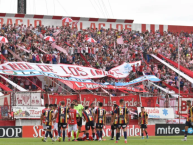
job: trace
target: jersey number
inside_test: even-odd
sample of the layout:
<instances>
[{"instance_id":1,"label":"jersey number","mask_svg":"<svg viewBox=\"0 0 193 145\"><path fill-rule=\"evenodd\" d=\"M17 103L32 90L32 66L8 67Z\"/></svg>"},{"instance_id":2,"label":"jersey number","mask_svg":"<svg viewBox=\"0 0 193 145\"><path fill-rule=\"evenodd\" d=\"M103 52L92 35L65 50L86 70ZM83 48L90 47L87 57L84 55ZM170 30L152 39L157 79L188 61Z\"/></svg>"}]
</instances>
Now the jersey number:
<instances>
[{"instance_id":1,"label":"jersey number","mask_svg":"<svg viewBox=\"0 0 193 145\"><path fill-rule=\"evenodd\" d=\"M73 117L74 119L74 113L69 113L72 119Z\"/></svg>"},{"instance_id":2,"label":"jersey number","mask_svg":"<svg viewBox=\"0 0 193 145\"><path fill-rule=\"evenodd\" d=\"M120 112L120 115L123 115L123 109L121 107L119 114Z\"/></svg>"},{"instance_id":3,"label":"jersey number","mask_svg":"<svg viewBox=\"0 0 193 145\"><path fill-rule=\"evenodd\" d=\"M64 108L61 108L61 114L64 114Z\"/></svg>"},{"instance_id":4,"label":"jersey number","mask_svg":"<svg viewBox=\"0 0 193 145\"><path fill-rule=\"evenodd\" d=\"M103 110L100 110L100 114L98 115L102 116L103 114Z\"/></svg>"}]
</instances>

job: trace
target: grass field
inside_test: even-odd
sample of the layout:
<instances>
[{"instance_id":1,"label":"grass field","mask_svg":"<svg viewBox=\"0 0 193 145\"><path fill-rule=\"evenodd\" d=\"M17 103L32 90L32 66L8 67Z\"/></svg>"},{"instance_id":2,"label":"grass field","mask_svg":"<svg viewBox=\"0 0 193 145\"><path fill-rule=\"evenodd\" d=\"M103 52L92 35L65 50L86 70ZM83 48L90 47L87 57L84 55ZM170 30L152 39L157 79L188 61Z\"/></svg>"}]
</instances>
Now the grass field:
<instances>
[{"instance_id":1,"label":"grass field","mask_svg":"<svg viewBox=\"0 0 193 145\"><path fill-rule=\"evenodd\" d=\"M68 142L66 137L66 142L52 142L50 138L49 138L47 142L43 142L42 143L41 138L3 138L1 139L0 140L0 145L40 145L44 144L49 145L57 145L61 144L78 145L110 145L115 144L115 141L110 141L109 138L105 138L108 140L99 142L97 141L86 141L72 142ZM173 136L155 137L156 136L152 137L150 135L149 139L143 139L142 141L141 137L128 137L128 143L126 144L133 145L192 145L193 143L193 136L188 136L188 141L184 142L181 141L182 138L183 140L183 136ZM117 143L120 144L125 144L123 138L121 138L121 140Z\"/></svg>"}]
</instances>

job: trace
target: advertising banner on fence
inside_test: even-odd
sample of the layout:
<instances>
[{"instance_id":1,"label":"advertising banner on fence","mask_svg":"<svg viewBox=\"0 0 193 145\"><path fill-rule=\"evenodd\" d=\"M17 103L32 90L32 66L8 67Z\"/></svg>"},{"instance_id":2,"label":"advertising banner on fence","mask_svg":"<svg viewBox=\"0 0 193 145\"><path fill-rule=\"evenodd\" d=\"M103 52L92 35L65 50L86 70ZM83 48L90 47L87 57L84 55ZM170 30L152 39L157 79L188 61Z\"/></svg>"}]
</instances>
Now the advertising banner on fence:
<instances>
[{"instance_id":1,"label":"advertising banner on fence","mask_svg":"<svg viewBox=\"0 0 193 145\"><path fill-rule=\"evenodd\" d=\"M8 62L0 65L0 73L3 74L19 76L32 76L43 75L44 71L46 74L47 72L52 73L59 76L66 77L73 77L85 79L92 78L99 78L107 76L117 78L123 78L127 77L132 69L132 65L137 65L137 64L141 65L141 61L136 61L138 62L130 63L124 63L121 65L111 69L112 70L106 71L104 71L100 69L96 69L91 67L85 67L76 65L58 64L47 64L41 63L43 64L37 63L17 62Z\"/></svg>"},{"instance_id":2,"label":"advertising banner on fence","mask_svg":"<svg viewBox=\"0 0 193 145\"><path fill-rule=\"evenodd\" d=\"M33 106L41 106L41 93L39 92L33 92L35 93L30 92L28 93L18 92L15 94L16 106L30 106L28 105Z\"/></svg>"},{"instance_id":3,"label":"advertising banner on fence","mask_svg":"<svg viewBox=\"0 0 193 145\"><path fill-rule=\"evenodd\" d=\"M156 124L155 127L155 135L158 136L165 136L180 135L184 135L185 131L185 125L183 124ZM193 129L191 128L189 128L188 131L188 135L193 135Z\"/></svg>"},{"instance_id":4,"label":"advertising banner on fence","mask_svg":"<svg viewBox=\"0 0 193 145\"><path fill-rule=\"evenodd\" d=\"M179 110L180 114L187 114L188 105L187 107L186 102L188 100L190 100L192 103L193 105L193 98L180 98L179 101L179 107L180 105Z\"/></svg>"},{"instance_id":5,"label":"advertising banner on fence","mask_svg":"<svg viewBox=\"0 0 193 145\"><path fill-rule=\"evenodd\" d=\"M144 107L156 107L156 103L157 97L141 97L141 105Z\"/></svg>"},{"instance_id":6,"label":"advertising banner on fence","mask_svg":"<svg viewBox=\"0 0 193 145\"><path fill-rule=\"evenodd\" d=\"M40 118L42 111L45 107L36 107L30 106L32 107L22 106L13 106L14 118L33 118L40 119Z\"/></svg>"},{"instance_id":7,"label":"advertising banner on fence","mask_svg":"<svg viewBox=\"0 0 193 145\"><path fill-rule=\"evenodd\" d=\"M173 108L157 108L149 107L145 107L145 110L148 114L148 118L154 118L169 119L174 119L174 112ZM141 107L137 107L138 113L138 115L141 111Z\"/></svg>"},{"instance_id":8,"label":"advertising banner on fence","mask_svg":"<svg viewBox=\"0 0 193 145\"><path fill-rule=\"evenodd\" d=\"M41 135L43 129L42 126L23 126L23 136L21 137L26 138L24 137L29 138L31 138L42 137L42 133ZM139 136L141 135L141 131L140 126L136 125L128 125L127 128L127 135L130 136ZM106 125L103 129L103 136L110 137L111 133L111 127L110 125ZM148 130L148 135L151 136L155 136L155 125L148 125L147 132ZM121 129L121 134L119 135L123 136L123 132ZM85 126L82 126L82 130L86 129L85 128ZM82 133L80 133L80 138L82 135ZM66 137L67 135L67 130L66 132ZM90 130L90 135L92 134ZM54 133L53 134L54 136Z\"/></svg>"},{"instance_id":9,"label":"advertising banner on fence","mask_svg":"<svg viewBox=\"0 0 193 145\"><path fill-rule=\"evenodd\" d=\"M67 106L70 106L73 100L76 99L80 100L81 104L84 106L90 106L92 102L93 104L94 102L95 106L98 106L98 103L101 102L102 102L105 109L109 109L115 104L119 105L119 101L120 99L124 99L125 103L125 106L130 107L135 107L135 110L139 103L139 97L138 95L126 96L109 97L96 95L90 94L82 94L80 96L78 95L61 96L59 95L49 95L49 99L50 103L55 104L57 103L58 104L63 100L65 101Z\"/></svg>"},{"instance_id":10,"label":"advertising banner on fence","mask_svg":"<svg viewBox=\"0 0 193 145\"><path fill-rule=\"evenodd\" d=\"M22 133L23 129L22 131L22 126L0 126L0 138L21 138L22 137Z\"/></svg>"}]
</instances>

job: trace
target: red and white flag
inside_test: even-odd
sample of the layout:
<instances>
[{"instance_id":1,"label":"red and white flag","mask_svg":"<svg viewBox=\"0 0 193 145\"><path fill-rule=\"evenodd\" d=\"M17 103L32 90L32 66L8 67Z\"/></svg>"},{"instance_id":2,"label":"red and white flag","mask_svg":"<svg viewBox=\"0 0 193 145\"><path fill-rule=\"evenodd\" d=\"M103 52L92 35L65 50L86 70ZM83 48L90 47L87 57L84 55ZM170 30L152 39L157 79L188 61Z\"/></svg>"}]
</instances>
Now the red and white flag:
<instances>
[{"instance_id":1,"label":"red and white flag","mask_svg":"<svg viewBox=\"0 0 193 145\"><path fill-rule=\"evenodd\" d=\"M58 30L54 33L52 34L55 36L56 36L62 31L60 29Z\"/></svg>"},{"instance_id":2,"label":"red and white flag","mask_svg":"<svg viewBox=\"0 0 193 145\"><path fill-rule=\"evenodd\" d=\"M123 44L124 43L123 40L122 36L119 38L117 38L117 44Z\"/></svg>"}]
</instances>

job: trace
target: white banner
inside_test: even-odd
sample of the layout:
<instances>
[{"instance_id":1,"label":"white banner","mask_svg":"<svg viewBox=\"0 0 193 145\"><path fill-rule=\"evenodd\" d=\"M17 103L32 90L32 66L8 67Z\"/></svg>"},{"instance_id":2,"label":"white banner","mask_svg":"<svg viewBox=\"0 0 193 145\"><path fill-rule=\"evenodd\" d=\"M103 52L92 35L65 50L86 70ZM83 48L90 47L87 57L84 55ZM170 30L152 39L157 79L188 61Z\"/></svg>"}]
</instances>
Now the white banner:
<instances>
[{"instance_id":1,"label":"white banner","mask_svg":"<svg viewBox=\"0 0 193 145\"><path fill-rule=\"evenodd\" d=\"M167 122L165 123L170 124L185 124L186 120L187 119L179 119L181 120L177 119L170 119L172 120L167 120Z\"/></svg>"},{"instance_id":2,"label":"white banner","mask_svg":"<svg viewBox=\"0 0 193 145\"><path fill-rule=\"evenodd\" d=\"M18 119L21 118L35 118L40 119L41 113L42 115L42 110L46 107L35 107L19 106L13 106L14 118Z\"/></svg>"},{"instance_id":3,"label":"white banner","mask_svg":"<svg viewBox=\"0 0 193 145\"><path fill-rule=\"evenodd\" d=\"M173 108L159 108L145 107L145 110L148 114L148 118L153 118L168 119L174 119L174 112ZM141 111L141 107L137 107L138 113L138 115Z\"/></svg>"},{"instance_id":4,"label":"white banner","mask_svg":"<svg viewBox=\"0 0 193 145\"><path fill-rule=\"evenodd\" d=\"M127 77L132 69L132 65L141 65L141 61L136 61L138 62L130 63L124 63L121 65L111 69L110 71L105 71L98 69L97 69L90 67L86 67L75 65L55 64L34 63L18 62L8 62L0 65L0 73L2 74L20 76L33 76L42 75L42 72L50 73L55 74L59 76L66 77L74 77L83 79L94 78L99 78L107 76L117 78L123 78ZM37 71L36 73L29 70L33 70Z\"/></svg>"},{"instance_id":5,"label":"white banner","mask_svg":"<svg viewBox=\"0 0 193 145\"><path fill-rule=\"evenodd\" d=\"M193 98L180 98L179 105L179 110L180 114L187 114L188 110L187 111L188 107L186 104L187 100L190 100L193 105Z\"/></svg>"},{"instance_id":6,"label":"white banner","mask_svg":"<svg viewBox=\"0 0 193 145\"><path fill-rule=\"evenodd\" d=\"M30 106L28 105L33 106L41 106L41 93L38 92L30 93L31 92L27 93L17 92L15 96L16 100L15 98L16 102L16 106Z\"/></svg>"}]
</instances>

